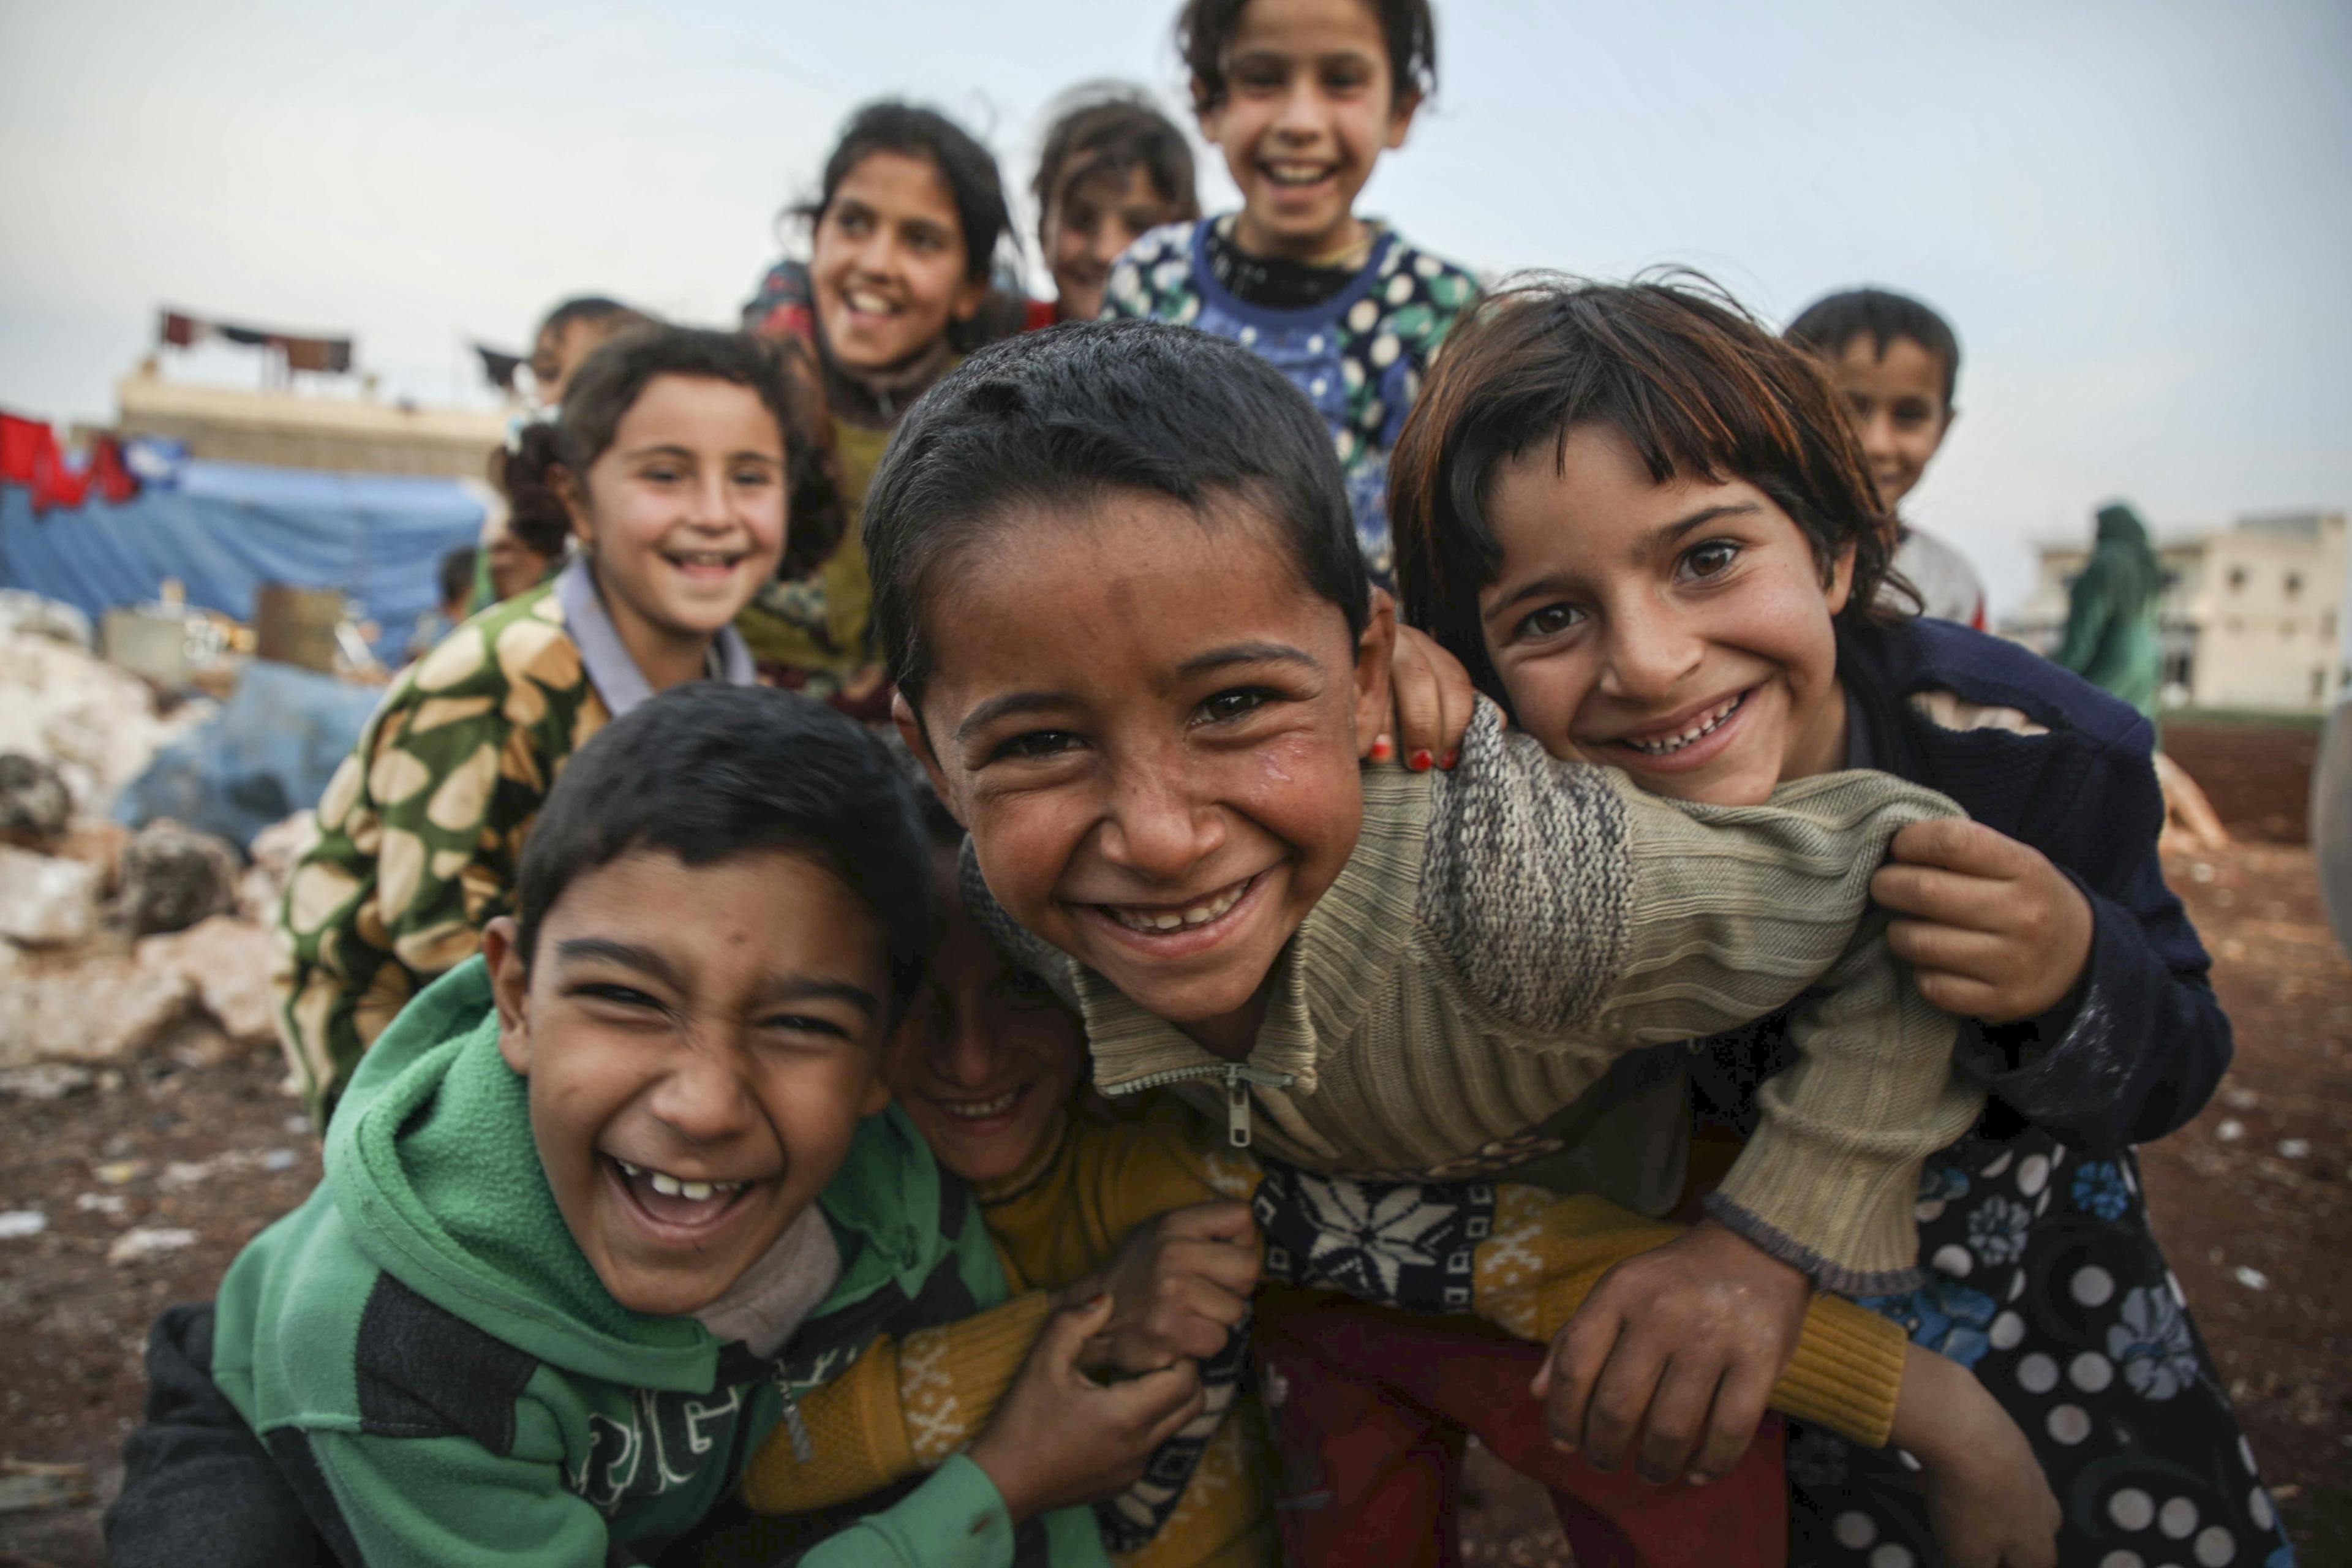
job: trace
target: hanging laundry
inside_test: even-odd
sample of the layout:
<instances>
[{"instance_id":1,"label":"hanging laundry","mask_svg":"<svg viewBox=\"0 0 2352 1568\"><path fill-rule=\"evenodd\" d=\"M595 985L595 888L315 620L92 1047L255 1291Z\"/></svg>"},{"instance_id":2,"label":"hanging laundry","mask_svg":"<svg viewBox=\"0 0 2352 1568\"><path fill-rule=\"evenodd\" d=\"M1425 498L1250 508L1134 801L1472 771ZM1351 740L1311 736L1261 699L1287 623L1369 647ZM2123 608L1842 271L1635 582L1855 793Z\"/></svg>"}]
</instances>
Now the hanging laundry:
<instances>
[{"instance_id":1,"label":"hanging laundry","mask_svg":"<svg viewBox=\"0 0 2352 1568\"><path fill-rule=\"evenodd\" d=\"M185 314L166 310L162 314L159 339L164 344L184 348L195 346L210 336L213 330L210 324Z\"/></svg>"},{"instance_id":2,"label":"hanging laundry","mask_svg":"<svg viewBox=\"0 0 2352 1568\"><path fill-rule=\"evenodd\" d=\"M0 480L35 489L42 480L47 465L56 462L56 447L53 431L47 424L0 413Z\"/></svg>"},{"instance_id":3,"label":"hanging laundry","mask_svg":"<svg viewBox=\"0 0 2352 1568\"><path fill-rule=\"evenodd\" d=\"M502 392L514 393L517 374L526 362L524 356L509 353L476 342L472 346L480 359L484 374L491 385Z\"/></svg>"},{"instance_id":4,"label":"hanging laundry","mask_svg":"<svg viewBox=\"0 0 2352 1568\"><path fill-rule=\"evenodd\" d=\"M295 337L272 338L272 343L282 351L289 370L331 374L347 374L352 364L352 344L350 339L323 339Z\"/></svg>"},{"instance_id":5,"label":"hanging laundry","mask_svg":"<svg viewBox=\"0 0 2352 1568\"><path fill-rule=\"evenodd\" d=\"M89 483L106 502L119 505L136 498L141 487L139 479L124 463L120 443L111 433L100 433L92 438L84 471Z\"/></svg>"}]
</instances>

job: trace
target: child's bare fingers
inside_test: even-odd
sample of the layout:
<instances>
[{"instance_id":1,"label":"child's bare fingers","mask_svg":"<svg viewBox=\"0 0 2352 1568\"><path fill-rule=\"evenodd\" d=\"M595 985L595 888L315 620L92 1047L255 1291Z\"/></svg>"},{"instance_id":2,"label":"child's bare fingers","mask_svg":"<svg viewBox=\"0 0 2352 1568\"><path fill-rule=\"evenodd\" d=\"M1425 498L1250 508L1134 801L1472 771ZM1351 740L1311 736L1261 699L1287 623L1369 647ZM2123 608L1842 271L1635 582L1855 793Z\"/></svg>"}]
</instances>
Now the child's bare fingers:
<instances>
[{"instance_id":1,"label":"child's bare fingers","mask_svg":"<svg viewBox=\"0 0 2352 1568\"><path fill-rule=\"evenodd\" d=\"M2017 891L2015 885L1938 868L1887 865L1874 873L1870 889L1874 901L1890 911L1971 930L1992 931L2004 930L2015 916Z\"/></svg>"},{"instance_id":2,"label":"child's bare fingers","mask_svg":"<svg viewBox=\"0 0 2352 1568\"><path fill-rule=\"evenodd\" d=\"M1622 1335L1595 1384L1584 1415L1582 1452L1591 1463L1603 1470L1614 1468L1632 1453L1664 1369L1664 1355L1636 1333Z\"/></svg>"},{"instance_id":3,"label":"child's bare fingers","mask_svg":"<svg viewBox=\"0 0 2352 1568\"><path fill-rule=\"evenodd\" d=\"M1667 1485L1685 1473L1694 1452L1700 1445L1723 1369L1713 1357L1676 1357L1668 1362L1642 1426L1636 1455L1637 1474L1655 1485Z\"/></svg>"},{"instance_id":4,"label":"child's bare fingers","mask_svg":"<svg viewBox=\"0 0 2352 1568\"><path fill-rule=\"evenodd\" d=\"M1762 1369L1750 1370L1735 1367L1727 1373L1716 1391L1704 1440L1686 1468L1693 1480L1711 1480L1727 1474L1749 1446L1764 1415L1769 1397L1770 1382Z\"/></svg>"},{"instance_id":5,"label":"child's bare fingers","mask_svg":"<svg viewBox=\"0 0 2352 1568\"><path fill-rule=\"evenodd\" d=\"M1933 970L1988 979L2020 968L2017 946L2005 936L1923 920L1897 919L1889 923L1886 933L1887 947L1899 958L1921 970Z\"/></svg>"},{"instance_id":6,"label":"child's bare fingers","mask_svg":"<svg viewBox=\"0 0 2352 1568\"><path fill-rule=\"evenodd\" d=\"M1898 832L1889 845L1889 855L1895 862L1939 867L1977 876L2000 878L2015 874L2020 866L2019 851L2026 847L1996 830L1968 819L1954 817L1913 824Z\"/></svg>"},{"instance_id":7,"label":"child's bare fingers","mask_svg":"<svg viewBox=\"0 0 2352 1568\"><path fill-rule=\"evenodd\" d=\"M1592 1392L1622 1329L1622 1321L1612 1313L1594 1311L1590 1300L1556 1338L1533 1390L1544 1401L1547 1427L1555 1444L1573 1451L1582 1444L1587 1408Z\"/></svg>"},{"instance_id":8,"label":"child's bare fingers","mask_svg":"<svg viewBox=\"0 0 2352 1568\"><path fill-rule=\"evenodd\" d=\"M1922 998L1934 1007L1958 1016L2004 1022L2016 1011L2007 992L1977 976L1922 968L1914 970L1914 980Z\"/></svg>"}]
</instances>

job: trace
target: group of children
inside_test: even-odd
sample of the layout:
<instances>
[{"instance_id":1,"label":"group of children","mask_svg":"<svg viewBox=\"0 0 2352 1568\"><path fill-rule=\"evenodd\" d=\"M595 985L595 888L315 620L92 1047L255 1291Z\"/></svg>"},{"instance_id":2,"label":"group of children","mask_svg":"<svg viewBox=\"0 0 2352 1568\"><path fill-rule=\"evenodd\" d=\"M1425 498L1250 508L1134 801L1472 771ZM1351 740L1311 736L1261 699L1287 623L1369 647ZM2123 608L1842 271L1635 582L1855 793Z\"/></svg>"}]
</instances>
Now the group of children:
<instances>
[{"instance_id":1,"label":"group of children","mask_svg":"<svg viewBox=\"0 0 2352 1568\"><path fill-rule=\"evenodd\" d=\"M238 1258L214 1302L165 1314L109 1538L118 1563L1449 1563L1468 1438L1549 1488L1580 1563L2288 1564L2294 1559L2147 1222L2131 1149L2197 1113L2231 1049L2197 936L2162 879L2147 722L2079 679L1977 631L1982 592L1894 513L1952 420L1958 344L1924 306L1874 291L1831 298L1778 338L1700 280L1478 282L1355 208L1437 79L1426 0L1189 0L1176 26L1201 128L1243 193L1239 212L1201 219L1183 134L1139 99L1092 92L1055 122L1035 186L1056 302L1023 301L997 278L1008 210L990 154L940 114L885 101L853 116L807 207L808 255L771 273L737 334L653 324L592 300L551 317L533 369L553 407L501 457L515 534L543 545L544 579L490 602L402 674L321 799L281 913L285 1035L327 1142L321 1186Z\"/></svg>"}]
</instances>

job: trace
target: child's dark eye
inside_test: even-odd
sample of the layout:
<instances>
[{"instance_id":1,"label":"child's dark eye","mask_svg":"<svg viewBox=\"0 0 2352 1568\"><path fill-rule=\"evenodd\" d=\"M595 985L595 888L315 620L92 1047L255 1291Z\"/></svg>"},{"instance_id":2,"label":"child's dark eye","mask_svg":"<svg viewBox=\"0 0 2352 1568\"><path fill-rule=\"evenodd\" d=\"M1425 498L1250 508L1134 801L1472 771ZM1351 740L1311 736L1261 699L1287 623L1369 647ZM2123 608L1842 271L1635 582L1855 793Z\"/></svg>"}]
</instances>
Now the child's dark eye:
<instances>
[{"instance_id":1,"label":"child's dark eye","mask_svg":"<svg viewBox=\"0 0 2352 1568\"><path fill-rule=\"evenodd\" d=\"M572 996L587 998L633 1009L661 1010L663 1005L655 997L631 987L613 983L598 982L586 982L570 987L567 994Z\"/></svg>"},{"instance_id":2,"label":"child's dark eye","mask_svg":"<svg viewBox=\"0 0 2352 1568\"><path fill-rule=\"evenodd\" d=\"M1553 636L1581 621L1584 613L1576 606L1564 604L1555 604L1544 606L1529 614L1519 622L1514 633L1515 639L1534 639Z\"/></svg>"},{"instance_id":3,"label":"child's dark eye","mask_svg":"<svg viewBox=\"0 0 2352 1568\"><path fill-rule=\"evenodd\" d=\"M735 481L738 485L749 487L760 487L773 483L775 476L768 468L755 466L739 469L735 475Z\"/></svg>"},{"instance_id":4,"label":"child's dark eye","mask_svg":"<svg viewBox=\"0 0 2352 1568\"><path fill-rule=\"evenodd\" d=\"M1075 749L1079 742L1078 737L1068 731L1039 730L1016 734L998 744L989 754L987 761L1013 760L1040 760L1059 755Z\"/></svg>"},{"instance_id":5,"label":"child's dark eye","mask_svg":"<svg viewBox=\"0 0 2352 1568\"><path fill-rule=\"evenodd\" d=\"M1247 717L1277 699L1278 694L1261 688L1240 688L1219 692L1207 699L1200 707L1202 718L1212 723L1232 722Z\"/></svg>"},{"instance_id":6,"label":"child's dark eye","mask_svg":"<svg viewBox=\"0 0 2352 1568\"><path fill-rule=\"evenodd\" d=\"M1740 552L1739 547L1728 542L1717 541L1703 543L1687 552L1684 558L1684 564L1693 576L1702 578L1713 577L1728 569Z\"/></svg>"},{"instance_id":7,"label":"child's dark eye","mask_svg":"<svg viewBox=\"0 0 2352 1568\"><path fill-rule=\"evenodd\" d=\"M669 483L677 481L683 477L681 472L676 468L665 466L657 466L644 469L644 476L647 480L656 483Z\"/></svg>"},{"instance_id":8,"label":"child's dark eye","mask_svg":"<svg viewBox=\"0 0 2352 1568\"><path fill-rule=\"evenodd\" d=\"M813 1035L832 1038L845 1039L849 1037L849 1032L832 1020L811 1015L784 1013L769 1016L759 1020L762 1029L792 1034Z\"/></svg>"}]
</instances>

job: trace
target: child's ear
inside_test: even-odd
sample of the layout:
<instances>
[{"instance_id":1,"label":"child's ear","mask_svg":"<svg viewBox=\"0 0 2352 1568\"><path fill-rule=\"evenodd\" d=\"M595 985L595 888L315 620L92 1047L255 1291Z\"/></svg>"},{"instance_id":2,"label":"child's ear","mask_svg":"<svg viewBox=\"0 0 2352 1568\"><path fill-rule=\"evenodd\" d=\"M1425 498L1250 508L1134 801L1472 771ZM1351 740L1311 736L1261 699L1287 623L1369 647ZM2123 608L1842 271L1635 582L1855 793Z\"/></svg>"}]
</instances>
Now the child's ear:
<instances>
[{"instance_id":1,"label":"child's ear","mask_svg":"<svg viewBox=\"0 0 2352 1568\"><path fill-rule=\"evenodd\" d=\"M891 717L903 742L922 766L937 797L961 825L962 819L920 721L903 692L894 691L891 703Z\"/></svg>"},{"instance_id":2,"label":"child's ear","mask_svg":"<svg viewBox=\"0 0 2352 1568\"><path fill-rule=\"evenodd\" d=\"M1832 617L1843 612L1851 595L1856 554L1856 545L1849 541L1832 560L1825 587L1825 597L1829 613Z\"/></svg>"},{"instance_id":3,"label":"child's ear","mask_svg":"<svg viewBox=\"0 0 2352 1568\"><path fill-rule=\"evenodd\" d=\"M593 533L590 524L584 482L567 465L556 464L547 469L547 482L564 506L570 521L571 531L584 550L593 545Z\"/></svg>"},{"instance_id":4,"label":"child's ear","mask_svg":"<svg viewBox=\"0 0 2352 1568\"><path fill-rule=\"evenodd\" d=\"M1422 95L1417 92L1409 91L1397 94L1392 100L1388 130L1384 146L1386 151L1396 151L1403 146L1409 135L1414 118L1423 102Z\"/></svg>"},{"instance_id":5,"label":"child's ear","mask_svg":"<svg viewBox=\"0 0 2352 1568\"><path fill-rule=\"evenodd\" d=\"M502 1058L517 1075L528 1077L530 1059L528 1000L529 972L517 942L519 927L511 917L501 916L488 922L482 935L482 952L489 971L499 1023L499 1049Z\"/></svg>"},{"instance_id":6,"label":"child's ear","mask_svg":"<svg viewBox=\"0 0 2352 1568\"><path fill-rule=\"evenodd\" d=\"M988 292L989 285L987 280L966 279L961 285L951 301L950 314L952 321L959 323L968 323L977 313Z\"/></svg>"},{"instance_id":7,"label":"child's ear","mask_svg":"<svg viewBox=\"0 0 2352 1568\"><path fill-rule=\"evenodd\" d=\"M1356 734L1360 758L1369 757L1376 737L1385 728L1391 687L1391 666L1396 638L1395 605L1389 592L1374 586L1370 595L1370 612L1356 648L1355 668L1356 697Z\"/></svg>"},{"instance_id":8,"label":"child's ear","mask_svg":"<svg viewBox=\"0 0 2352 1568\"><path fill-rule=\"evenodd\" d=\"M887 1107L891 1100L891 1092L887 1080L877 1070L871 1077L859 1113L861 1119L879 1114Z\"/></svg>"}]
</instances>

